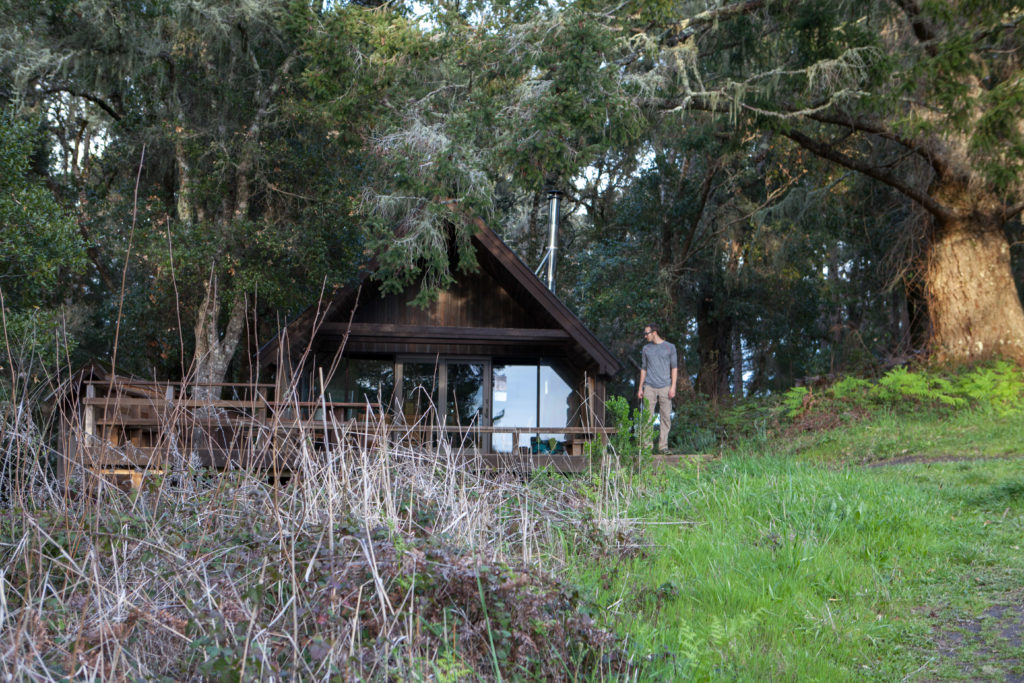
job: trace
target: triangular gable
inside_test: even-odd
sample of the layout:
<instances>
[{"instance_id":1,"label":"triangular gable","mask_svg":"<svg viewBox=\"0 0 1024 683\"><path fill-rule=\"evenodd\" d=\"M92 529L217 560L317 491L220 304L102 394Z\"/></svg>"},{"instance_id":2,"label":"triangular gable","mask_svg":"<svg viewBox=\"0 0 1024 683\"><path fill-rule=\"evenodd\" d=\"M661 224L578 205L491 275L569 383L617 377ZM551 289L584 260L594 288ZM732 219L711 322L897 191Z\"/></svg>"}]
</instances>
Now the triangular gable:
<instances>
[{"instance_id":1,"label":"triangular gable","mask_svg":"<svg viewBox=\"0 0 1024 683\"><path fill-rule=\"evenodd\" d=\"M443 323L454 327L477 328L486 326L500 328L521 318L524 326L557 330L579 346L598 368L600 374L613 375L621 369L620 363L565 305L537 277L493 231L478 220L475 225L478 229L472 238L480 268L478 274L461 279L457 286L470 302L466 311L459 311L454 317L449 310ZM404 313L393 312L401 309L418 318L429 318L434 314L430 308L414 312L407 306L415 291L379 298L377 284L369 280L370 272L364 272L357 285L340 288L328 299L310 307L259 351L259 363L264 366L275 362L282 339L287 338L291 348L305 348L324 323L347 321L358 297L359 303L353 322L357 325L359 316L365 316L379 322ZM503 306L503 324L491 324L486 318L486 311L495 306Z\"/></svg>"},{"instance_id":2,"label":"triangular gable","mask_svg":"<svg viewBox=\"0 0 1024 683\"><path fill-rule=\"evenodd\" d=\"M503 270L516 286L511 288L513 296L521 292L519 299L522 304L524 296L534 302L548 314L560 328L566 331L570 336L598 365L602 374L614 375L621 369L621 365L616 358L560 299L547 287L497 235L478 218L476 224L478 230L473 237L474 243L478 245L503 268L494 272L499 273Z\"/></svg>"}]
</instances>

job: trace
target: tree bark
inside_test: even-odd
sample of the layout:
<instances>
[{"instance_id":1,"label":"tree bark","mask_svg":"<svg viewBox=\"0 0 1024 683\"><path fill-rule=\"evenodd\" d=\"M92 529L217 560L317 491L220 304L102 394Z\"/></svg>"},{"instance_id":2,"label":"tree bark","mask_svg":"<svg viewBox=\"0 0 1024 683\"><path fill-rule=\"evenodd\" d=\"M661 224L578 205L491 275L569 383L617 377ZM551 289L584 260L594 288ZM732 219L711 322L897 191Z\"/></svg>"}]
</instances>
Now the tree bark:
<instances>
[{"instance_id":1,"label":"tree bark","mask_svg":"<svg viewBox=\"0 0 1024 683\"><path fill-rule=\"evenodd\" d=\"M973 362L999 356L1024 364L1024 313L1011 269L1009 244L1000 220L975 214L966 218L958 217L938 223L935 240L929 252L925 274L928 306L933 332L932 345L938 359L957 362Z\"/></svg>"},{"instance_id":2,"label":"tree bark","mask_svg":"<svg viewBox=\"0 0 1024 683\"><path fill-rule=\"evenodd\" d=\"M717 308L713 293L703 293L699 298L697 310L698 345L700 360L700 366L698 372L698 388L715 405L729 393L729 378L731 369L732 327L732 319L721 315Z\"/></svg>"},{"instance_id":3,"label":"tree bark","mask_svg":"<svg viewBox=\"0 0 1024 683\"><path fill-rule=\"evenodd\" d=\"M1000 356L1024 365L1024 312L1010 266L1010 252L1004 224L1019 211L1019 206L1010 206L986 189L985 179L973 169L957 161L949 150L966 147L966 142L928 139L914 147L911 140L901 143L930 162L936 174L935 179L927 189L915 187L889 169L866 159L857 158L794 129L783 133L806 149L824 158L883 182L919 204L934 220L934 237L926 255L924 289L932 335L928 344L937 360L968 363Z\"/></svg>"},{"instance_id":4,"label":"tree bark","mask_svg":"<svg viewBox=\"0 0 1024 683\"><path fill-rule=\"evenodd\" d=\"M175 139L175 157L178 174L178 183L176 201L177 218L184 223L191 223L194 217L191 201L191 194L192 190L190 165L185 153L184 146L180 139Z\"/></svg>"},{"instance_id":5,"label":"tree bark","mask_svg":"<svg viewBox=\"0 0 1024 683\"><path fill-rule=\"evenodd\" d=\"M219 398L219 388L210 385L222 383L241 337L245 319L245 298L239 295L233 303L227 324L222 336L219 331L218 316L221 306L221 294L218 288L218 279L214 272L211 276L205 284L205 295L198 312L194 330L196 344L193 371L193 397L202 400L210 400Z\"/></svg>"}]
</instances>

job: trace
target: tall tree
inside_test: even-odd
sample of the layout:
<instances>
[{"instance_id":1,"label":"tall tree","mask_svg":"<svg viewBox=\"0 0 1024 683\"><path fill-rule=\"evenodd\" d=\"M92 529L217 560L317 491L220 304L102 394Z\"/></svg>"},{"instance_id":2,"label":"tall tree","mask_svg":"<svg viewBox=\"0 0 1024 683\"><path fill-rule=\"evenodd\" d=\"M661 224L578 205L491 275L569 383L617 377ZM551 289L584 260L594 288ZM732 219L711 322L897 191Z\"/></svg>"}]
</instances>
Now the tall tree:
<instances>
[{"instance_id":1,"label":"tall tree","mask_svg":"<svg viewBox=\"0 0 1024 683\"><path fill-rule=\"evenodd\" d=\"M1023 14L1014 0L932 1L876 0L860 3L825 3L809 0L735 0L731 2L634 3L572 2L541 6L524 3L480 3L435 5L440 46L449 35L460 43L427 62L422 96L411 100L406 120L393 119L380 147L394 163L376 196L379 206L397 209L389 215L414 227L415 238L397 244L397 263L419 269L406 248L439 243L430 227L464 220L468 209L483 210L493 198L496 178L537 188L546 178L577 179L611 147L624 149L670 119L686 129L697 116L715 115L738 131L761 130L772 134L774 147L805 150L901 193L925 213L918 269L931 322L931 343L938 357L964 361L1000 353L1024 363L1024 314L1012 275L1006 229L1024 207L1021 190L1024 179L1024 85L1020 62Z\"/></svg>"},{"instance_id":2,"label":"tall tree","mask_svg":"<svg viewBox=\"0 0 1024 683\"><path fill-rule=\"evenodd\" d=\"M0 313L4 322L0 333L0 366L19 365L37 355L49 361L58 361L72 339L58 336L58 344L54 344L53 328L68 290L63 284L81 271L85 264L85 251L71 218L60 206L40 175L33 170L33 162L45 148L37 121L21 119L3 111L0 115ZM0 385L10 377L7 371L0 373ZM17 367L16 372L23 372L27 368Z\"/></svg>"},{"instance_id":3,"label":"tall tree","mask_svg":"<svg viewBox=\"0 0 1024 683\"><path fill-rule=\"evenodd\" d=\"M108 328L121 319L136 342L157 339L159 355L192 356L190 374L199 385L223 381L255 302L286 308L304 305L324 285L340 284L363 258L352 203L358 192L359 139L348 132L373 113L371 90L352 89L348 100L363 103L348 122L325 119L315 107L316 83L302 77L313 36L321 32L325 15L306 3L276 0L239 4L174 0L154 3L78 0L65 3L11 3L0 54L25 106L48 110L69 172L58 179L66 185L95 266L95 279L85 289L106 291L95 317ZM350 41L349 49L372 53L369 30ZM380 24L377 11L352 6L336 8ZM127 287L124 308L118 293ZM78 144L91 134L93 145ZM351 36L333 36L344 44Z\"/></svg>"},{"instance_id":4,"label":"tall tree","mask_svg":"<svg viewBox=\"0 0 1024 683\"><path fill-rule=\"evenodd\" d=\"M656 98L663 109L716 111L753 120L828 161L858 172L907 196L928 215L928 230L921 268L933 333L932 345L940 357L962 361L1000 354L1024 363L1024 314L1012 275L1006 227L1024 209L1024 72L1019 58L1024 44L1024 15L1017 2L884 0L861 3L834 3L751 0L732 2L644 30L657 46L665 86Z\"/></svg>"}]
</instances>

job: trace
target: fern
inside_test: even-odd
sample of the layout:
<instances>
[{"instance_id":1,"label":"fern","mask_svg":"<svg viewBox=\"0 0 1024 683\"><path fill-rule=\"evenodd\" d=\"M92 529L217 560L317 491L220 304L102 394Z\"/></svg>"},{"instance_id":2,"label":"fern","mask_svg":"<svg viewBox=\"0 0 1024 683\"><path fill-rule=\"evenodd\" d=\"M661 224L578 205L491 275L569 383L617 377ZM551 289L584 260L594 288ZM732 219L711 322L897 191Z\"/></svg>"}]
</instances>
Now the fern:
<instances>
[{"instance_id":1,"label":"fern","mask_svg":"<svg viewBox=\"0 0 1024 683\"><path fill-rule=\"evenodd\" d=\"M953 384L946 379L927 373L912 373L904 367L897 367L881 378L872 392L872 398L884 404L896 405L908 399L927 404L940 404L952 407L963 407L967 405L966 399L956 395Z\"/></svg>"},{"instance_id":2,"label":"fern","mask_svg":"<svg viewBox=\"0 0 1024 683\"><path fill-rule=\"evenodd\" d=\"M829 390L831 396L837 400L843 401L856 406L864 406L868 401L874 386L870 381L852 376L848 376L833 385Z\"/></svg>"},{"instance_id":3,"label":"fern","mask_svg":"<svg viewBox=\"0 0 1024 683\"><path fill-rule=\"evenodd\" d=\"M1024 377L1018 367L1008 361L999 361L990 366L979 367L958 378L954 386L955 391L979 407L995 409L1000 415L1007 415L1024 410Z\"/></svg>"},{"instance_id":4,"label":"fern","mask_svg":"<svg viewBox=\"0 0 1024 683\"><path fill-rule=\"evenodd\" d=\"M805 398L809 392L806 386L796 386L789 389L783 396L783 403L788 417L795 418L803 411Z\"/></svg>"},{"instance_id":5,"label":"fern","mask_svg":"<svg viewBox=\"0 0 1024 683\"><path fill-rule=\"evenodd\" d=\"M701 650L696 633L689 626L685 621L679 623L677 630L677 656L684 664L685 669L691 672L697 669L701 663Z\"/></svg>"}]
</instances>

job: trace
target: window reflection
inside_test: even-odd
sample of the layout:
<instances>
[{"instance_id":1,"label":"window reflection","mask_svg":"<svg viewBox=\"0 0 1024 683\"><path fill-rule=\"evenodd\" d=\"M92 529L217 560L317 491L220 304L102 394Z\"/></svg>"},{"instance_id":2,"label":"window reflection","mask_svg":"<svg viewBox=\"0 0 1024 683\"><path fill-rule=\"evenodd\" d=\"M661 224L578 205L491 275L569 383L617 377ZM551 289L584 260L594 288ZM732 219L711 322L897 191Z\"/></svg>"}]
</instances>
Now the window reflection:
<instances>
[{"instance_id":1,"label":"window reflection","mask_svg":"<svg viewBox=\"0 0 1024 683\"><path fill-rule=\"evenodd\" d=\"M437 405L439 381L439 368L444 367L432 362L405 362L403 366L402 383L403 388L402 399L402 411L408 424L419 422L429 409Z\"/></svg>"},{"instance_id":2,"label":"window reflection","mask_svg":"<svg viewBox=\"0 0 1024 683\"><path fill-rule=\"evenodd\" d=\"M446 364L447 372L447 382L446 411L449 424L466 425L479 423L484 404L484 364L479 362L450 361Z\"/></svg>"},{"instance_id":3,"label":"window reflection","mask_svg":"<svg viewBox=\"0 0 1024 683\"><path fill-rule=\"evenodd\" d=\"M394 366L392 360L347 358L343 360L334 374L330 379L326 388L326 400L333 402L380 403L383 407L389 404L394 391ZM346 418L354 417L358 411L354 409L346 409Z\"/></svg>"},{"instance_id":4,"label":"window reflection","mask_svg":"<svg viewBox=\"0 0 1024 683\"><path fill-rule=\"evenodd\" d=\"M539 427L563 427L568 426L572 423L573 413L571 402L573 397L573 390L558 371L553 366L545 364L540 366L540 381L539 392L540 422ZM565 433L541 433L541 443L553 439L560 441L565 441Z\"/></svg>"},{"instance_id":5,"label":"window reflection","mask_svg":"<svg viewBox=\"0 0 1024 683\"><path fill-rule=\"evenodd\" d=\"M537 427L537 365L502 365L494 364L492 375L492 424L496 427ZM513 449L513 434L494 434L492 438L492 449L499 453L510 453ZM516 447L529 447L530 434L522 434Z\"/></svg>"},{"instance_id":6,"label":"window reflection","mask_svg":"<svg viewBox=\"0 0 1024 683\"><path fill-rule=\"evenodd\" d=\"M519 450L538 453L560 453L567 435L556 428L579 424L581 402L572 384L574 374L557 363L492 363L486 359L402 359L396 360L345 358L327 385L327 400L337 402L380 403L384 410L393 405L396 418L404 417L406 424L432 427L434 420L432 406L449 427L475 425L525 429L517 437L509 433L488 435L454 430L448 434L450 438L460 438L476 447L499 453L509 453ZM395 395L396 366L401 370L401 394ZM362 411L347 409L346 417L356 417ZM430 425L421 419L429 413Z\"/></svg>"}]
</instances>

